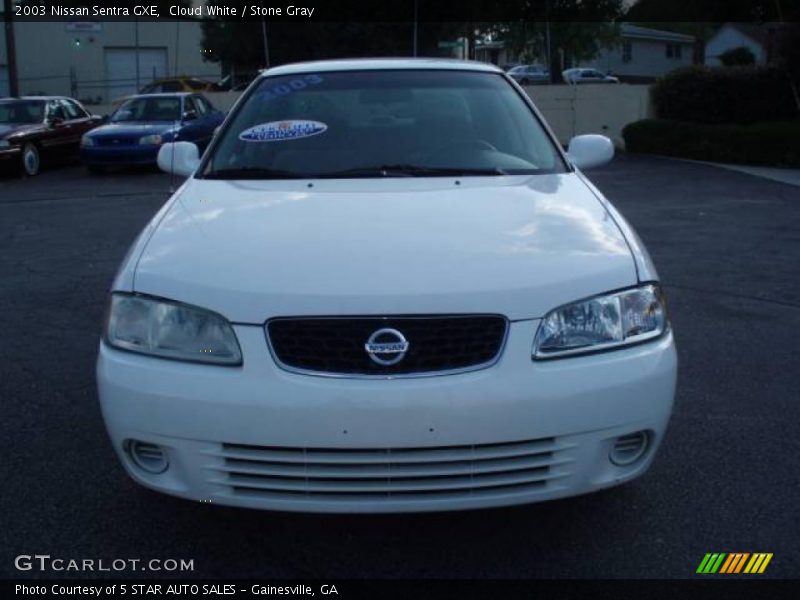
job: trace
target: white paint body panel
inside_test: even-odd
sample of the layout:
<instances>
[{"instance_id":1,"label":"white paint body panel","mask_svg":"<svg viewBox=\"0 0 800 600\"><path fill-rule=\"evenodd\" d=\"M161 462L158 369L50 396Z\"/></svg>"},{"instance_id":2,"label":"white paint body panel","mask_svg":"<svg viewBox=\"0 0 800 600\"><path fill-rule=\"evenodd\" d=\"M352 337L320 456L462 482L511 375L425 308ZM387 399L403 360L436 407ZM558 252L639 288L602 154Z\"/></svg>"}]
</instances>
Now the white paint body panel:
<instances>
[{"instance_id":1,"label":"white paint body panel","mask_svg":"<svg viewBox=\"0 0 800 600\"><path fill-rule=\"evenodd\" d=\"M129 475L144 486L192 500L263 509L329 512L382 512L452 510L535 502L595 491L638 477L648 468L667 428L675 390L677 359L671 331L647 343L603 353L545 361L531 360L532 345L541 317L559 305L656 278L655 270L634 231L579 171L552 175L448 178L398 178L300 181L221 181L190 178L163 207L133 245L113 284L113 290L158 296L211 309L231 320L244 360L239 368L192 364L118 351L101 342L96 371L102 411L112 443ZM315 376L282 370L270 353L263 323L278 316L429 315L460 313L502 314L511 321L499 359L481 370L447 375L377 379ZM518 443L552 448L534 460L549 461L541 481L524 487L503 485L468 492L381 496L241 493L229 481L227 448L237 444L277 453L358 451L380 458L388 469L403 451L478 453ZM279 67L268 73L351 68L452 67L448 61L389 61L379 60ZM133 464L126 450L128 439L161 446L171 465L163 474L149 474ZM608 456L617 437L647 431L650 443L645 457L626 467L613 464ZM294 468L260 464L242 469ZM454 68L491 69L458 62ZM418 468L440 468L436 460ZM447 476L434 484L448 486Z\"/></svg>"},{"instance_id":2,"label":"white paint body panel","mask_svg":"<svg viewBox=\"0 0 800 600\"><path fill-rule=\"evenodd\" d=\"M282 371L271 361L261 326L236 326L236 331L246 363L238 370L161 360L118 351L101 344L97 373L102 410L112 442L130 476L147 487L193 500L252 508L317 512L385 512L452 510L535 502L591 492L627 481L646 472L666 430L675 391L676 355L671 334L652 343L607 353L545 362L530 361L531 342L539 321L512 323L502 360L489 369L464 374L427 378L384 380L335 379L305 376ZM501 492L489 497L320 501L312 498L262 499L234 495L214 477L222 462L216 454L222 442L274 447L347 448L414 448L497 443L555 437L564 449L559 455L568 462L558 467L559 480L539 490L526 493ZM164 446L172 466L164 475L152 476L133 467L122 446L125 439L137 439ZM615 467L607 458L614 438L641 430L652 431L653 447L645 459L629 468Z\"/></svg>"},{"instance_id":3,"label":"white paint body panel","mask_svg":"<svg viewBox=\"0 0 800 600\"><path fill-rule=\"evenodd\" d=\"M453 178L390 178L375 180L319 180L310 189L305 181L217 181L191 180L150 239L137 263L135 279L136 291L199 305L216 311L234 322L261 323L274 316L325 315L500 313L513 320L540 317L558 305L601 292L636 284L636 270L626 240L603 206L575 174L545 176L465 178L457 186Z\"/></svg>"}]
</instances>

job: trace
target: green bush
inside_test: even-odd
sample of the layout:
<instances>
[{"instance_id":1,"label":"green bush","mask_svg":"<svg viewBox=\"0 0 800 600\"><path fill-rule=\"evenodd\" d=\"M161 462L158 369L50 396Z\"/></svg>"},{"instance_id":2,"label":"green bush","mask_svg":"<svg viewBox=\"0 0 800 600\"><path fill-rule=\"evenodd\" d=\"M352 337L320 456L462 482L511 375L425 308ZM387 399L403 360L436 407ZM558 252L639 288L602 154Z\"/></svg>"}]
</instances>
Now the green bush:
<instances>
[{"instance_id":1,"label":"green bush","mask_svg":"<svg viewBox=\"0 0 800 600\"><path fill-rule=\"evenodd\" d=\"M800 119L782 122L763 122L745 125L731 124L714 125L690 123L655 119L646 119L629 124L622 131L627 151L657 154L706 161L755 165L785 166L800 167Z\"/></svg>"},{"instance_id":2,"label":"green bush","mask_svg":"<svg viewBox=\"0 0 800 600\"><path fill-rule=\"evenodd\" d=\"M788 75L780 69L763 67L726 67L712 68L700 66L692 66L674 70L655 82L651 91L656 115L662 119L701 123L749 123L772 120L785 120L799 117Z\"/></svg>"}]
</instances>

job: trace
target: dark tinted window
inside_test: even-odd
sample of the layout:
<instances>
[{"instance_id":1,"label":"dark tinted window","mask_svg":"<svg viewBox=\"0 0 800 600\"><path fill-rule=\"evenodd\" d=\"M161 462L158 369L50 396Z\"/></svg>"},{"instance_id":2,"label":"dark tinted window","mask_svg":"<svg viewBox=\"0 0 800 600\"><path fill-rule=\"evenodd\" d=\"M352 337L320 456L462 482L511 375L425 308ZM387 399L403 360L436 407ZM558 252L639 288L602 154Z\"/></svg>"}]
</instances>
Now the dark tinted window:
<instances>
[{"instance_id":1,"label":"dark tinted window","mask_svg":"<svg viewBox=\"0 0 800 600\"><path fill-rule=\"evenodd\" d=\"M56 119L67 120L67 115L65 110L60 101L51 101L48 105L48 119Z\"/></svg>"},{"instance_id":2,"label":"dark tinted window","mask_svg":"<svg viewBox=\"0 0 800 600\"><path fill-rule=\"evenodd\" d=\"M18 100L20 101L0 102L0 123L9 124L15 123L26 124L41 123L44 119L44 102L32 100Z\"/></svg>"},{"instance_id":3,"label":"dark tinted window","mask_svg":"<svg viewBox=\"0 0 800 600\"><path fill-rule=\"evenodd\" d=\"M181 98L176 96L169 97L145 96L126 101L111 117L111 122L140 121L176 121L181 119Z\"/></svg>"},{"instance_id":4,"label":"dark tinted window","mask_svg":"<svg viewBox=\"0 0 800 600\"><path fill-rule=\"evenodd\" d=\"M84 110L76 103L71 100L65 99L60 101L64 108L69 119L78 119L85 118L88 116Z\"/></svg>"}]
</instances>

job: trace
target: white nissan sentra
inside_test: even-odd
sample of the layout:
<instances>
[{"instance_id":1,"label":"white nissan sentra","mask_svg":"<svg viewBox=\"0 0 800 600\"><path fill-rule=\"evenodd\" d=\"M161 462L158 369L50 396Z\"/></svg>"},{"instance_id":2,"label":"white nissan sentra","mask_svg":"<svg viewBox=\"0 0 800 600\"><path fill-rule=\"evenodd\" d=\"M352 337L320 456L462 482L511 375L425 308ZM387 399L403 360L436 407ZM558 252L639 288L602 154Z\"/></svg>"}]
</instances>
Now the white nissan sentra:
<instances>
[{"instance_id":1,"label":"white nissan sentra","mask_svg":"<svg viewBox=\"0 0 800 600\"><path fill-rule=\"evenodd\" d=\"M647 470L664 435L674 400L677 354L657 273L641 241L622 216L580 171L610 160L614 150L608 138L593 135L575 137L564 154L532 102L509 77L491 65L441 60L347 60L281 66L264 72L240 98L201 159L194 144L177 141L160 148L159 165L188 178L137 238L113 282L96 372L102 411L115 450L131 478L152 489L197 501L264 509L330 512L438 511L531 503L595 491L633 479Z\"/></svg>"}]
</instances>

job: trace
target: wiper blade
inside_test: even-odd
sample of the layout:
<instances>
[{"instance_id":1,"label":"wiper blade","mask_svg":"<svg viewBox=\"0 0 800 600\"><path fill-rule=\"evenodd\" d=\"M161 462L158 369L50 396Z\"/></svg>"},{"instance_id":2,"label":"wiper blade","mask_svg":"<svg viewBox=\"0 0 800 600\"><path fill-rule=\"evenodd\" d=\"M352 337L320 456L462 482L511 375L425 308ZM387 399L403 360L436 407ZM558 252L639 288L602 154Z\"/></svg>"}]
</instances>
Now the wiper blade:
<instances>
[{"instance_id":1,"label":"wiper blade","mask_svg":"<svg viewBox=\"0 0 800 600\"><path fill-rule=\"evenodd\" d=\"M429 167L407 164L396 164L394 165L368 166L332 172L321 173L317 177L324 178L353 177L393 177L397 176L420 177L453 176L490 176L507 175L505 171L497 167L483 168L437 167Z\"/></svg>"},{"instance_id":2,"label":"wiper blade","mask_svg":"<svg viewBox=\"0 0 800 600\"><path fill-rule=\"evenodd\" d=\"M308 178L308 175L291 171L265 168L243 167L238 168L228 168L215 170L201 176L206 179L293 179Z\"/></svg>"}]
</instances>

